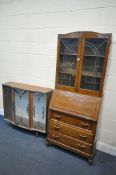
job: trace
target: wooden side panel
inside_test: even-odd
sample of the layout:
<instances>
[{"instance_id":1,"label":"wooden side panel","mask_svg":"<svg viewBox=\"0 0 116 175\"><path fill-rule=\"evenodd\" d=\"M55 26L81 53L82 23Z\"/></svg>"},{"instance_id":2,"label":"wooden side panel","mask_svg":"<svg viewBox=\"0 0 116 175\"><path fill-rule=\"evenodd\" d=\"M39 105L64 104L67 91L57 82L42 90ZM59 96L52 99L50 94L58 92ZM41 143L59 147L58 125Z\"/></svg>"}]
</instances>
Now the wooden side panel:
<instances>
[{"instance_id":1,"label":"wooden side panel","mask_svg":"<svg viewBox=\"0 0 116 175\"><path fill-rule=\"evenodd\" d=\"M12 91L13 93L13 89L9 87L5 86L3 86L3 97L4 111L4 118L12 122L14 122L14 111L13 113L14 109L13 96L13 95Z\"/></svg>"},{"instance_id":2,"label":"wooden side panel","mask_svg":"<svg viewBox=\"0 0 116 175\"><path fill-rule=\"evenodd\" d=\"M33 122L33 93L31 92L29 92L29 128L32 128Z\"/></svg>"}]
</instances>

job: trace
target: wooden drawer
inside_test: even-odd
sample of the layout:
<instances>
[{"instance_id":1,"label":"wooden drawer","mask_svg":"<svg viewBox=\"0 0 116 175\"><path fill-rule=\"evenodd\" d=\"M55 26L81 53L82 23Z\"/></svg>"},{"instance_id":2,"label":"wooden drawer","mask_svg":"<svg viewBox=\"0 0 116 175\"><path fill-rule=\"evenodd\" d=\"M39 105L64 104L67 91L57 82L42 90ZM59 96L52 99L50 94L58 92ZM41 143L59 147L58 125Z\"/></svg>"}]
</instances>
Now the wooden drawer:
<instances>
[{"instance_id":1,"label":"wooden drawer","mask_svg":"<svg viewBox=\"0 0 116 175\"><path fill-rule=\"evenodd\" d=\"M55 141L63 144L76 149L79 151L80 151L91 154L92 149L92 145L81 141L77 139L75 139L71 137L64 135L60 133L49 130L48 135L49 138Z\"/></svg>"},{"instance_id":2,"label":"wooden drawer","mask_svg":"<svg viewBox=\"0 0 116 175\"><path fill-rule=\"evenodd\" d=\"M85 142L92 143L93 139L93 134L85 132L76 128L77 127L71 127L70 125L66 124L65 124L51 120L49 122L49 129L53 131L58 132L71 137L81 140Z\"/></svg>"},{"instance_id":3,"label":"wooden drawer","mask_svg":"<svg viewBox=\"0 0 116 175\"><path fill-rule=\"evenodd\" d=\"M92 130L92 121L87 120L78 118L79 117L74 117L66 115L61 113L55 112L51 112L49 116L49 119L52 119L65 123L78 127L88 130Z\"/></svg>"}]
</instances>

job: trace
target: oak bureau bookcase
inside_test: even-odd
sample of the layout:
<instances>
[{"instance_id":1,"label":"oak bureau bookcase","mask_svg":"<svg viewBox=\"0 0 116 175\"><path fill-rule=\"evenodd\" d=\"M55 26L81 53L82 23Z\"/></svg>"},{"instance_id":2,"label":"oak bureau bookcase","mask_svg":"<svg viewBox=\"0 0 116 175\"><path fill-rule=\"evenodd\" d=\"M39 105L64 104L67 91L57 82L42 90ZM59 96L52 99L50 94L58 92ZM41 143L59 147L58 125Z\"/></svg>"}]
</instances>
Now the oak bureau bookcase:
<instances>
[{"instance_id":1,"label":"oak bureau bookcase","mask_svg":"<svg viewBox=\"0 0 116 175\"><path fill-rule=\"evenodd\" d=\"M36 134L38 134L38 131L45 133L46 133L46 119L48 110L48 106L52 93L52 89L48 88L44 88L42 87L29 85L20 83L12 82L8 82L3 84L3 93L4 113L4 119L10 122L14 125L22 127L27 129L36 131Z\"/></svg>"},{"instance_id":2,"label":"oak bureau bookcase","mask_svg":"<svg viewBox=\"0 0 116 175\"><path fill-rule=\"evenodd\" d=\"M101 101L105 74L108 56L111 40L111 34L102 34L94 32L72 32L74 33L62 34L58 35L57 57L56 74L56 87L53 93L49 107L49 112L47 133L47 142L50 144L54 144L62 147L84 156L88 158L89 162L92 163L93 152L95 147L96 139L96 131Z\"/></svg>"}]
</instances>

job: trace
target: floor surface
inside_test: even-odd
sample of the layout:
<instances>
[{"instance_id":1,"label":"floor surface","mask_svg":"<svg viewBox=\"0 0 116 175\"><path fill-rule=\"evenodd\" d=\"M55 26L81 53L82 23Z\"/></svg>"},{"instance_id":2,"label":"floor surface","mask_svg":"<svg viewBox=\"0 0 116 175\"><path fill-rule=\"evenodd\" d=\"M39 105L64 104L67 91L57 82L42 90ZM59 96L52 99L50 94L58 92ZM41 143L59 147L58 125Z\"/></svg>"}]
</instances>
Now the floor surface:
<instances>
[{"instance_id":1,"label":"floor surface","mask_svg":"<svg viewBox=\"0 0 116 175\"><path fill-rule=\"evenodd\" d=\"M13 129L12 125L9 124L5 121L4 121L2 116L0 116L0 175L116 175L116 157L110 155L99 151L96 151L96 155L94 158L94 163L91 167L85 159L81 157L63 149L53 146L47 146L46 143L46 139L45 135L42 134L38 137L35 136L34 133L18 128Z\"/></svg>"}]
</instances>

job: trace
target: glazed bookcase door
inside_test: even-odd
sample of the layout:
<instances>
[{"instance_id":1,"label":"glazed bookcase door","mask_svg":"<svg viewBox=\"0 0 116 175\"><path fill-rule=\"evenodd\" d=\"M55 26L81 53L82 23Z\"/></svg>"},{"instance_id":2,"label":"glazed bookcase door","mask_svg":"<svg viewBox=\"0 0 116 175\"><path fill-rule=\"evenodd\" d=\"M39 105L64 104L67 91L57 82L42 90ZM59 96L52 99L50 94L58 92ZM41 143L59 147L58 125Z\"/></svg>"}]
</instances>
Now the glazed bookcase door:
<instances>
[{"instance_id":1,"label":"glazed bookcase door","mask_svg":"<svg viewBox=\"0 0 116 175\"><path fill-rule=\"evenodd\" d=\"M45 94L38 92L34 92L33 95L33 129L39 130L43 132L46 132L46 94Z\"/></svg>"},{"instance_id":2,"label":"glazed bookcase door","mask_svg":"<svg viewBox=\"0 0 116 175\"><path fill-rule=\"evenodd\" d=\"M63 87L68 90L68 89L74 91L76 87L76 83L77 73L78 62L77 57L78 59L78 53L80 41L78 38L59 38L58 43L59 43L58 54L57 70L56 85L58 87L62 89Z\"/></svg>"},{"instance_id":3,"label":"glazed bookcase door","mask_svg":"<svg viewBox=\"0 0 116 175\"><path fill-rule=\"evenodd\" d=\"M106 65L106 57L108 46L109 41L108 38L85 38L84 44L84 48L82 62L80 82L80 88L81 90L87 92L88 90L88 93L92 93L99 96L100 93L103 87L102 84L103 84L104 72Z\"/></svg>"},{"instance_id":4,"label":"glazed bookcase door","mask_svg":"<svg viewBox=\"0 0 116 175\"><path fill-rule=\"evenodd\" d=\"M10 121L14 123L14 106L13 95L12 91L13 93L13 89L9 87L5 86L3 86L3 96L4 110L4 117L5 119Z\"/></svg>"},{"instance_id":5,"label":"glazed bookcase door","mask_svg":"<svg viewBox=\"0 0 116 175\"><path fill-rule=\"evenodd\" d=\"M29 127L29 92L25 90L15 89L14 88L15 94L15 119L16 125L22 126L25 127Z\"/></svg>"}]
</instances>

